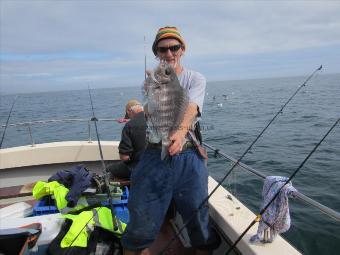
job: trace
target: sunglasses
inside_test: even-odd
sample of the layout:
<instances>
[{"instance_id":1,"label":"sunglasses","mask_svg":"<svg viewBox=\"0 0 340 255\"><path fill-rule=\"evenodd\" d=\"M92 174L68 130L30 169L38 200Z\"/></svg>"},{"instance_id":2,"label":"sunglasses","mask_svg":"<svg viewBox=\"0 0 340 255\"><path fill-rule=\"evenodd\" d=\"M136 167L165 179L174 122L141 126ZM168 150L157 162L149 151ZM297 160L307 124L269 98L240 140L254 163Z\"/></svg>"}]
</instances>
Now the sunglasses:
<instances>
[{"instance_id":1,"label":"sunglasses","mask_svg":"<svg viewBox=\"0 0 340 255\"><path fill-rule=\"evenodd\" d=\"M178 50L183 46L179 44L177 45L175 45L167 47L159 47L157 48L158 52L162 53L166 53L169 49L172 53L179 51Z\"/></svg>"}]
</instances>

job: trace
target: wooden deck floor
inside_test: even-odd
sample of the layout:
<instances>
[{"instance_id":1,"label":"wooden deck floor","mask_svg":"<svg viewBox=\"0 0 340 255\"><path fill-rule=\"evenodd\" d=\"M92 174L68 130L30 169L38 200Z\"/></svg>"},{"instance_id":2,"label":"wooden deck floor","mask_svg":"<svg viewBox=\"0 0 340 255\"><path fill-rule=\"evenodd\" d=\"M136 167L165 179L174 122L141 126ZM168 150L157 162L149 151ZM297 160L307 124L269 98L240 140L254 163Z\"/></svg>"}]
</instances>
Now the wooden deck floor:
<instances>
[{"instance_id":1,"label":"wooden deck floor","mask_svg":"<svg viewBox=\"0 0 340 255\"><path fill-rule=\"evenodd\" d=\"M170 221L169 217L167 217L164 222L159 234L158 235L155 241L151 246L150 249L150 253L153 255L159 254L159 253L168 243L170 239L172 239L175 234L174 228L170 222ZM182 244L179 238L176 238L172 243L166 250L163 254L172 255L189 255L194 254L194 249L192 248L185 248Z\"/></svg>"}]
</instances>

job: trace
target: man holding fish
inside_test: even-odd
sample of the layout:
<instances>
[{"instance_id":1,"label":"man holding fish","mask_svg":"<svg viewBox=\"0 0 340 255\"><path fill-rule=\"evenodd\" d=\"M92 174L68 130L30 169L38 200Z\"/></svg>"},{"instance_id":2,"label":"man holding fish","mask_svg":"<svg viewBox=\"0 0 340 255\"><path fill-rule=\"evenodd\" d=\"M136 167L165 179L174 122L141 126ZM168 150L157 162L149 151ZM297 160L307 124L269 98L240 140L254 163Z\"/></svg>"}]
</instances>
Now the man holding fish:
<instances>
[{"instance_id":1,"label":"man holding fish","mask_svg":"<svg viewBox=\"0 0 340 255\"><path fill-rule=\"evenodd\" d=\"M196 250L196 254L210 254L212 250L217 248L220 241L215 231L211 229L209 222L208 205L203 206L197 214L195 211L207 196L207 187L208 173L204 163L205 156L199 149L200 134L194 128L198 118L201 114L203 105L206 83L204 76L197 72L183 68L180 61L186 49L186 44L176 27L165 27L158 30L152 48L154 54L160 61L159 66L153 71L149 71L144 86L144 90L147 101L145 107L145 115L147 123L147 148L131 177L131 187L128 207L130 214L130 221L122 238L122 242L126 255L133 254L149 254L148 249L155 239L160 229L171 201L175 200L176 208L185 222L190 219L187 229L192 245Z\"/></svg>"}]
</instances>

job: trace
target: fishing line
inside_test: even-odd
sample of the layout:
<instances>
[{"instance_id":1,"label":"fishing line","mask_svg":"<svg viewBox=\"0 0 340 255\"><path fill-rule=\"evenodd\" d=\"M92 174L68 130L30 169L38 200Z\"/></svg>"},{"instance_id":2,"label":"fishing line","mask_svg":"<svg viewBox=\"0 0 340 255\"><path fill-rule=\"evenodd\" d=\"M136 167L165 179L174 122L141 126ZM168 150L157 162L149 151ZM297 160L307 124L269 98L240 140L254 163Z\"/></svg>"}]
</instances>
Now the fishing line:
<instances>
[{"instance_id":1,"label":"fishing line","mask_svg":"<svg viewBox=\"0 0 340 255\"><path fill-rule=\"evenodd\" d=\"M340 118L332 125L332 126L322 138L315 146L313 149L307 156L303 161L288 179L279 189L269 202L266 205L244 231L233 244L225 254L226 255L228 255L236 246L243 237L255 223L260 221L262 217L263 214L278 196L280 192L284 187L286 185L291 181L303 166L310 157L316 150L324 140L339 122Z\"/></svg>"},{"instance_id":2,"label":"fishing line","mask_svg":"<svg viewBox=\"0 0 340 255\"><path fill-rule=\"evenodd\" d=\"M94 110L93 101L92 99L90 87L88 85L88 90L91 104L92 112L92 116L91 121L93 121L95 126L95 128L98 144L100 155L102 167L102 172L104 176L104 182L108 197L108 203L110 207L112 216L113 226L114 231L115 231L119 230L122 234L123 230L120 222L117 218L114 212L111 193L109 187L108 173L106 170L106 166L104 160L99 134L97 124L98 119L96 118ZM93 216L90 218L72 241L70 245L69 244L70 249L66 249L65 254L64 252L65 255L70 252L73 248L73 246L72 245L85 228L87 227L89 222L96 216L97 216L99 211L104 207L100 206L98 210L93 210Z\"/></svg>"},{"instance_id":3,"label":"fishing line","mask_svg":"<svg viewBox=\"0 0 340 255\"><path fill-rule=\"evenodd\" d=\"M7 119L3 133L0 144L0 150L2 147L3 141L5 136L6 130L8 126L9 120L11 116L14 105L18 97L19 96L15 96L14 100L13 101L12 105L10 109L10 111L8 115Z\"/></svg>"},{"instance_id":4,"label":"fishing line","mask_svg":"<svg viewBox=\"0 0 340 255\"><path fill-rule=\"evenodd\" d=\"M244 157L251 149L253 146L267 129L273 122L277 117L289 103L301 89L302 87L306 86L307 83L315 74L316 73L322 69L322 65L320 65L317 69L310 74L307 78L298 88L293 94L285 103L269 122L255 139L249 146L237 161L229 170L225 176L220 180L216 186L207 197L203 200L199 206L193 213L189 218L178 231L177 233L160 252L159 254L163 254L165 251L170 245L179 235L185 228L192 219L195 216L208 200L214 193L222 184L231 173Z\"/></svg>"}]
</instances>

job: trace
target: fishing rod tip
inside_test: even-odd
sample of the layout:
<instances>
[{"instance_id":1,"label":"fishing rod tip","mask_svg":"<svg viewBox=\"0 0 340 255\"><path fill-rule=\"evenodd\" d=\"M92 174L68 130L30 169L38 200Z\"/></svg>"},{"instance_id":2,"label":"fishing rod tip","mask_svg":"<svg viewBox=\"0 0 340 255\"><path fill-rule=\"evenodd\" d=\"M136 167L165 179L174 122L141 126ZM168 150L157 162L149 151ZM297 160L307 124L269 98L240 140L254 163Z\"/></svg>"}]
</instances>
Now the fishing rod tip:
<instances>
[{"instance_id":1,"label":"fishing rod tip","mask_svg":"<svg viewBox=\"0 0 340 255\"><path fill-rule=\"evenodd\" d=\"M320 67L319 66L318 70L321 70L323 66L321 64Z\"/></svg>"}]
</instances>

